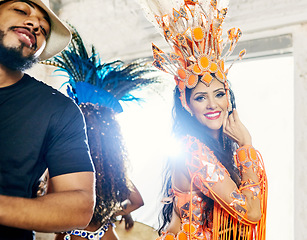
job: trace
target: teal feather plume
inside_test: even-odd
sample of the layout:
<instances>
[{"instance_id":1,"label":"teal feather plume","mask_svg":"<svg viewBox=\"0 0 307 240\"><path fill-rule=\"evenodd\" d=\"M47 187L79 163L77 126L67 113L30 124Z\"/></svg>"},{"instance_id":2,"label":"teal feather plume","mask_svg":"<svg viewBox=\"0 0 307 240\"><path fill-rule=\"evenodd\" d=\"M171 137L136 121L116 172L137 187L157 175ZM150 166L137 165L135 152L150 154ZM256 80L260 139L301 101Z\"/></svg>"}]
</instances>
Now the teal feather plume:
<instances>
[{"instance_id":1,"label":"teal feather plume","mask_svg":"<svg viewBox=\"0 0 307 240\"><path fill-rule=\"evenodd\" d=\"M58 71L63 71L67 73L69 77L67 93L72 98L79 104L89 102L111 108L116 112L121 112L122 108L119 101L125 101L140 100L133 96L130 92L153 83L158 83L158 76L149 73L157 73L156 69L152 65L152 63L145 59L139 59L127 64L119 60L104 63L100 58L94 46L91 47L91 55L89 56L83 41L76 28L70 25L72 33L72 39L70 44L59 54L50 59L46 60L41 63L58 67Z\"/></svg>"}]
</instances>

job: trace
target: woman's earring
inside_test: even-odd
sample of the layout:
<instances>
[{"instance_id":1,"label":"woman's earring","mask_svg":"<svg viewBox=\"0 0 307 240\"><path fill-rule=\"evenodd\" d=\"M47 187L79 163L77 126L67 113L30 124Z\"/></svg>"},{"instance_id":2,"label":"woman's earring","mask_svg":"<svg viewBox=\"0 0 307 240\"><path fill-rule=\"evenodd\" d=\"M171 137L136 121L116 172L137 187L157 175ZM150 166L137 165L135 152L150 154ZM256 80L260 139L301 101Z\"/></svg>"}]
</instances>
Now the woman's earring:
<instances>
[{"instance_id":1,"label":"woman's earring","mask_svg":"<svg viewBox=\"0 0 307 240\"><path fill-rule=\"evenodd\" d=\"M223 133L222 137L223 147L224 150L226 150L226 142L227 140L225 135Z\"/></svg>"}]
</instances>

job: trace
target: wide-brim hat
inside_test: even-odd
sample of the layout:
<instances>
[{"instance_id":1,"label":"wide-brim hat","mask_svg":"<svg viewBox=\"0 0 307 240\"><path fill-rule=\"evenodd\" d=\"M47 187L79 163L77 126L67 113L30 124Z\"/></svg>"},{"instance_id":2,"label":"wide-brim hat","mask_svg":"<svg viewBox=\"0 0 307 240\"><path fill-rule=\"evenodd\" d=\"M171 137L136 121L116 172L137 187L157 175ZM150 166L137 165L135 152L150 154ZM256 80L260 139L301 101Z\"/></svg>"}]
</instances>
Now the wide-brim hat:
<instances>
[{"instance_id":1,"label":"wide-brim hat","mask_svg":"<svg viewBox=\"0 0 307 240\"><path fill-rule=\"evenodd\" d=\"M68 28L55 14L50 8L49 5L49 0L30 0L30 2L32 2L42 8L48 15L50 19L51 25L50 34L47 40L45 48L39 57L40 60L45 60L55 55L63 50L69 43L71 38L71 34L69 29ZM1 2L5 0L0 0L0 2Z\"/></svg>"}]
</instances>

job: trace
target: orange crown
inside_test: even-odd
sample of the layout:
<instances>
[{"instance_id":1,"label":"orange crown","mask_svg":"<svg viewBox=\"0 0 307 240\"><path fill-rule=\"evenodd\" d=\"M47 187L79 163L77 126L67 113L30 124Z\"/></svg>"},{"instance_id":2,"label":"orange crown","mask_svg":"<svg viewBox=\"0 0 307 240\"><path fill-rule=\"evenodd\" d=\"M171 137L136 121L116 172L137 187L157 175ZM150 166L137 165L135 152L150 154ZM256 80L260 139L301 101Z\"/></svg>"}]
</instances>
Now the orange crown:
<instances>
[{"instance_id":1,"label":"orange crown","mask_svg":"<svg viewBox=\"0 0 307 240\"><path fill-rule=\"evenodd\" d=\"M214 77L225 85L225 88L228 89L228 84L226 76L231 65L226 71L224 65L227 57L231 55L242 33L240 29L233 28L227 31L228 36L226 43L223 43L222 34L222 24L227 13L227 8L218 9L217 4L217 0L206 1L190 0L185 0L178 10L173 8L172 14L165 14L160 16L155 15L155 19L162 30L166 41L171 45L173 52L166 54L156 46L152 44L153 55L154 59L153 65L161 70L174 75L176 83L181 93L181 103L190 113L190 109L186 103L185 94L185 88L194 88L197 84L199 80L209 86ZM245 55L246 51L242 50L239 55L240 60ZM207 5L203 2L209 2Z\"/></svg>"}]
</instances>

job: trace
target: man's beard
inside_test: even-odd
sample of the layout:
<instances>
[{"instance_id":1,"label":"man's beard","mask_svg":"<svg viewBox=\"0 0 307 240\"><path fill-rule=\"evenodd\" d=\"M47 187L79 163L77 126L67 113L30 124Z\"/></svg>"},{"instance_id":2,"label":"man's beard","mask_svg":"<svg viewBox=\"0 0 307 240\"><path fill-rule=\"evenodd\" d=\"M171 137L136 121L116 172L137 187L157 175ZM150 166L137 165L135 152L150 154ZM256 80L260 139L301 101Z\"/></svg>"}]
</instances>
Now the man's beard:
<instances>
[{"instance_id":1,"label":"man's beard","mask_svg":"<svg viewBox=\"0 0 307 240\"><path fill-rule=\"evenodd\" d=\"M12 48L14 47L5 47L3 43L3 38L5 34L4 31L0 30L0 64L9 69L15 71L23 71L32 67L33 65L34 64L38 62L38 58L34 56L23 57L22 53L22 49L26 46L22 43L19 47Z\"/></svg>"}]
</instances>

